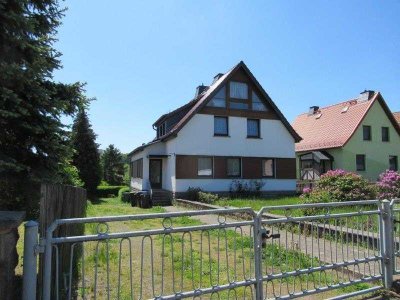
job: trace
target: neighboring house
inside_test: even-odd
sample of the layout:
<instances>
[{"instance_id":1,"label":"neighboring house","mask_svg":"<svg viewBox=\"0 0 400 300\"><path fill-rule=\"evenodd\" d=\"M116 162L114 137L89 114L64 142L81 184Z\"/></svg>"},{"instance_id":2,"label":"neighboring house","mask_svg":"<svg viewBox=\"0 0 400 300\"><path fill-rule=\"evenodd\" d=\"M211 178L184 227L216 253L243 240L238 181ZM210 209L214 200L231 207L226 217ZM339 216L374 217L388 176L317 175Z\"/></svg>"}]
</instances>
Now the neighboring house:
<instances>
[{"instance_id":1,"label":"neighboring house","mask_svg":"<svg viewBox=\"0 0 400 300\"><path fill-rule=\"evenodd\" d=\"M296 149L298 172L299 179L308 180L318 179L320 175L331 169L343 169L361 174L370 180L374 181L378 178L379 174L387 169L398 170L398 155L400 155L400 129L399 125L379 92L365 91L357 98L322 108L315 106L311 107L308 113L300 114L293 123L293 127L302 138L300 142L296 143Z\"/></svg>"},{"instance_id":2,"label":"neighboring house","mask_svg":"<svg viewBox=\"0 0 400 300\"><path fill-rule=\"evenodd\" d=\"M395 118L398 124L399 123L400 125L400 112L394 112L393 115Z\"/></svg>"},{"instance_id":3,"label":"neighboring house","mask_svg":"<svg viewBox=\"0 0 400 300\"><path fill-rule=\"evenodd\" d=\"M225 74L217 74L210 86L201 85L197 89L194 99L177 109L160 117L152 126L156 131L156 139L137 148L130 153L131 167L131 188L137 190L163 189L178 195L186 192L189 187L198 187L205 191L220 193L228 192L233 179L249 180L256 179L265 181L262 191L269 192L294 192L296 187L295 144L300 138L243 62L241 62Z\"/></svg>"}]
</instances>

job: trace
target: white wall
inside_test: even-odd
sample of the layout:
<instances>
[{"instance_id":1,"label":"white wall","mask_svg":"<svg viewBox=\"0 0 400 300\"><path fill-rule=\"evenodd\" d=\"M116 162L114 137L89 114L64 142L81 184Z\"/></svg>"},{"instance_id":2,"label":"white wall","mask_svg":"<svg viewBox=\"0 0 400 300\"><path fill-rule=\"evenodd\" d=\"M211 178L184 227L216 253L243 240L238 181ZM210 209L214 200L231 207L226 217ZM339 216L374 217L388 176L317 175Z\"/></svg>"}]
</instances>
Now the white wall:
<instances>
[{"instance_id":1,"label":"white wall","mask_svg":"<svg viewBox=\"0 0 400 300\"><path fill-rule=\"evenodd\" d=\"M166 150L170 153L193 155L210 155L233 156L268 157L295 158L295 144L293 138L280 120L268 120L264 119L260 120L261 139L247 139L247 119L239 117L229 117L229 137L214 137L214 115L196 114L179 132L177 137L167 142Z\"/></svg>"},{"instance_id":2,"label":"white wall","mask_svg":"<svg viewBox=\"0 0 400 300\"><path fill-rule=\"evenodd\" d=\"M189 187L200 187L202 190L210 192L218 192L229 191L229 189L232 179L176 179L176 188L175 192L186 192ZM261 191L294 191L296 188L296 180L282 179L264 179L265 184ZM248 182L251 180L243 180Z\"/></svg>"},{"instance_id":3,"label":"white wall","mask_svg":"<svg viewBox=\"0 0 400 300\"><path fill-rule=\"evenodd\" d=\"M260 127L261 139L247 139L247 118L233 117L228 117L229 127L229 137L214 137L214 115L196 114L181 130L176 138L171 139L166 142L158 142L147 147L142 151L131 157L131 161L139 158L143 158L143 179L140 184L138 180L131 180L131 186L140 186L144 189L147 189L147 183L149 176L149 162L148 155L169 155L168 158L163 158L163 188L175 192L185 192L189 186L196 187L200 187L204 190L209 191L228 191L232 180L228 179L181 179L177 180L175 177L175 155L209 155L259 157L295 158L295 146L294 139L284 126L280 120L260 120ZM263 190L268 191L290 191L295 190L296 184L295 180L267 179Z\"/></svg>"}]
</instances>

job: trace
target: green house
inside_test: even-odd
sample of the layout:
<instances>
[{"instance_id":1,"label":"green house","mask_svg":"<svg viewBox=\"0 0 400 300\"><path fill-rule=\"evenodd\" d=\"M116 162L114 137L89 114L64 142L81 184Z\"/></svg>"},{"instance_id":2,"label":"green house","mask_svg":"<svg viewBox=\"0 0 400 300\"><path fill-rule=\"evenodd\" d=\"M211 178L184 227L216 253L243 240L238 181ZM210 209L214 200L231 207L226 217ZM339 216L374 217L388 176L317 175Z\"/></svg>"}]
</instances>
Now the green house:
<instances>
[{"instance_id":1,"label":"green house","mask_svg":"<svg viewBox=\"0 0 400 300\"><path fill-rule=\"evenodd\" d=\"M317 180L322 174L331 169L342 169L357 173L372 181L376 181L380 173L388 169L398 171L398 157L400 153L400 127L380 93L372 91L365 91L357 98L322 108L315 106L311 107L309 112L300 115L295 119L293 126L296 131L303 139L296 144L297 172L299 180Z\"/></svg>"}]
</instances>

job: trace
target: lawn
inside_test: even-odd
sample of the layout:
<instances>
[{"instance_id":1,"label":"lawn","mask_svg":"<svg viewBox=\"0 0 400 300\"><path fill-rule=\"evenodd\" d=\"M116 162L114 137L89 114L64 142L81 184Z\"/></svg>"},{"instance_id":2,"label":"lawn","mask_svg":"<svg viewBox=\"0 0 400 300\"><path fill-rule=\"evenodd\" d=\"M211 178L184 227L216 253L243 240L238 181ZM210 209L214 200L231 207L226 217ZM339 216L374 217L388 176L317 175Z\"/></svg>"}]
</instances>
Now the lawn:
<instances>
[{"instance_id":1,"label":"lawn","mask_svg":"<svg viewBox=\"0 0 400 300\"><path fill-rule=\"evenodd\" d=\"M237 281L244 280L252 277L254 272L253 240L251 236L247 235L245 226L232 230L201 230L168 234L146 235L124 239L114 239L103 242L85 242L83 248L83 260L79 259L78 270L73 270L77 278L77 291L79 298L85 297L91 299L96 294L98 299L107 299L108 293L111 299L151 298L161 294L168 294ZM297 269L303 269L322 264L317 258L300 253L293 246L286 248L270 242L263 251L264 271L272 274ZM340 280L337 272L316 272L312 275L302 275L269 282L265 287L269 297L283 295L288 292L293 292L295 285L298 292L310 284L310 288L336 283ZM149 209L134 208L116 198L106 198L95 204L88 203L87 217L157 213L165 212L165 208L157 207ZM163 228L163 218L136 221L109 222L109 232L130 232ZM266 205L295 204L300 200L296 196L281 199L233 200L236 205L252 203L254 210ZM225 291L213 296L207 296L203 299L251 298L251 288L237 288L229 292ZM173 228L200 225L200 221L187 217L177 217L171 219ZM340 293L353 291L367 287L366 283L355 286L309 297L307 299L320 299ZM85 235L97 234L98 224L85 224ZM60 290L66 291L68 281L67 270L59 270L63 277ZM77 244L74 249L81 250L82 244ZM20 241L19 250L23 247ZM247 232L251 232L251 228L247 228Z\"/></svg>"}]
</instances>

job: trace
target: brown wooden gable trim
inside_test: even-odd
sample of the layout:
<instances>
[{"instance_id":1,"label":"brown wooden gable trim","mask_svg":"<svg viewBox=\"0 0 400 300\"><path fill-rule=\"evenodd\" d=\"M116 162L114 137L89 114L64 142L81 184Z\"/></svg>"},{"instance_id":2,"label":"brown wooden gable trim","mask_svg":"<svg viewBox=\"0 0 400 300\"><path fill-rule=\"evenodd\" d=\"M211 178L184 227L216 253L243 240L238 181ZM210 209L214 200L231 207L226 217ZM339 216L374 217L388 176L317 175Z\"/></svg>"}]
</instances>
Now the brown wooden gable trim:
<instances>
[{"instance_id":1,"label":"brown wooden gable trim","mask_svg":"<svg viewBox=\"0 0 400 300\"><path fill-rule=\"evenodd\" d=\"M263 112L257 111L244 110L234 109L221 108L211 107L205 107L198 113L203 114L213 115L224 116L230 116L241 117L257 119L266 119L279 120L279 117L272 111Z\"/></svg>"}]
</instances>

